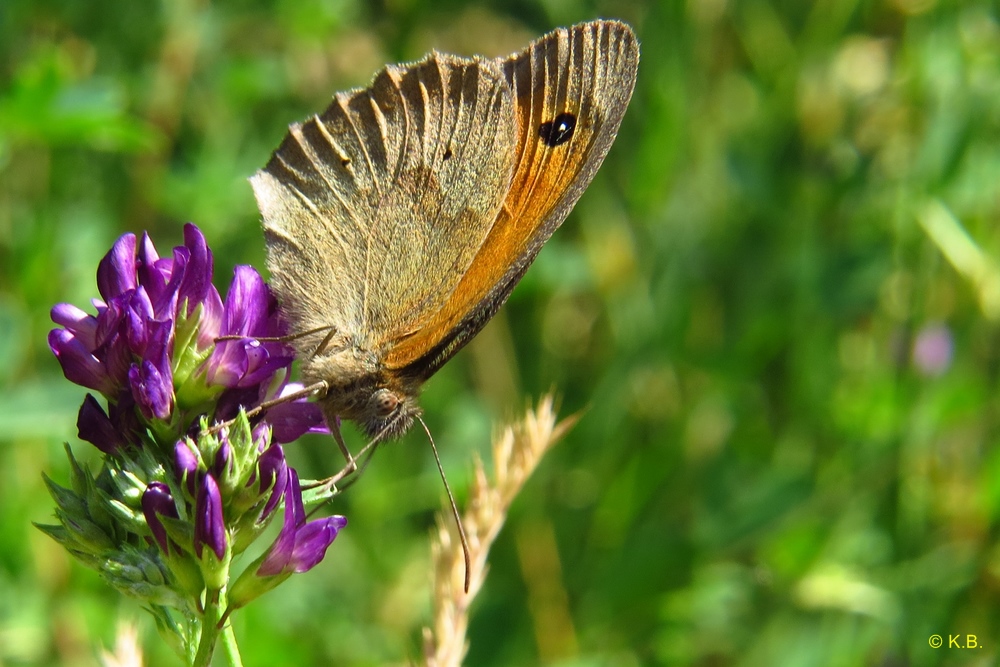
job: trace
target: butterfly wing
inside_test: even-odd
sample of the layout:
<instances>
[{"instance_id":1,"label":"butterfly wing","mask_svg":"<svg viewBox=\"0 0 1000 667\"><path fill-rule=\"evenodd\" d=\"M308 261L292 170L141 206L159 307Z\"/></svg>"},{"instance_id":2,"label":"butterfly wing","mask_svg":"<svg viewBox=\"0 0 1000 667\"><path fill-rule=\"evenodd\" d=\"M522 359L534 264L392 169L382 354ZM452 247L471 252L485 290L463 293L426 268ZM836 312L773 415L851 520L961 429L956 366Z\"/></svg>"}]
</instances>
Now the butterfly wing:
<instances>
[{"instance_id":1,"label":"butterfly wing","mask_svg":"<svg viewBox=\"0 0 1000 667\"><path fill-rule=\"evenodd\" d=\"M637 39L629 26L616 21L596 21L549 33L522 52L497 61L515 97L518 131L515 168L512 182L493 225L469 267L443 307L419 329L394 342L384 358L385 365L403 375L421 379L429 377L483 327L509 295L543 245L568 214L597 171L614 140L633 91L639 58Z\"/></svg>"},{"instance_id":2,"label":"butterfly wing","mask_svg":"<svg viewBox=\"0 0 1000 667\"><path fill-rule=\"evenodd\" d=\"M429 313L438 312L471 264L498 215L512 175L517 136L512 95L498 63L434 54L409 66L390 66L378 74L369 88L337 94L326 112L293 126L267 165L251 179L263 220L272 283L300 350L311 354L327 332L302 337L304 332L331 327L355 347L371 350L414 329Z\"/></svg>"}]
</instances>

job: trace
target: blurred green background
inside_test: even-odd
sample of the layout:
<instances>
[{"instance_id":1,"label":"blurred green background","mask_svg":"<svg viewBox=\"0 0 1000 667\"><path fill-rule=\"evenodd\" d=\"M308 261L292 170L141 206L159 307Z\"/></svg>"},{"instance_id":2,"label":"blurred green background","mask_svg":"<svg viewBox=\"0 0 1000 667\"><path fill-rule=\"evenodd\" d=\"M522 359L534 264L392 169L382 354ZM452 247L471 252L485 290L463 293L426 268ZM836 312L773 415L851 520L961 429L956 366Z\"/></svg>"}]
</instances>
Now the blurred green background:
<instances>
[{"instance_id":1,"label":"blurred green background","mask_svg":"<svg viewBox=\"0 0 1000 667\"><path fill-rule=\"evenodd\" d=\"M468 488L471 452L487 452L492 429L552 387L561 394L563 414L586 410L583 420L548 456L517 502L492 556L488 585L473 608L468 665L992 665L1000 658L1000 406L1000 26L992 3L924 0L700 0L648 2L637 0L263 0L63 1L1 0L0 5L0 665L96 665L99 647L112 645L117 619L139 618L148 665L177 664L144 614L29 524L50 521L53 507L39 475L68 480L63 441L94 462L92 448L76 441L74 422L83 391L64 380L44 341L55 302L90 303L98 260L121 232L149 230L161 251L179 243L185 220L201 226L216 254L216 283L224 291L236 263L263 267L263 245L247 176L263 165L291 122L323 109L334 91L365 84L381 64L417 58L429 49L500 56L557 26L606 15L631 22L643 45L637 89L617 142L593 184L494 322L427 385L422 403L460 501ZM236 631L248 666L403 664L420 656L420 627L430 620L428 533L443 492L425 438L416 432L379 452L363 479L333 505L352 522L316 570L293 579L236 616ZM332 440L316 438L288 448L304 475L327 474L341 461ZM979 649L947 648L948 635L975 635ZM944 635L945 649L929 648L933 633Z\"/></svg>"}]
</instances>

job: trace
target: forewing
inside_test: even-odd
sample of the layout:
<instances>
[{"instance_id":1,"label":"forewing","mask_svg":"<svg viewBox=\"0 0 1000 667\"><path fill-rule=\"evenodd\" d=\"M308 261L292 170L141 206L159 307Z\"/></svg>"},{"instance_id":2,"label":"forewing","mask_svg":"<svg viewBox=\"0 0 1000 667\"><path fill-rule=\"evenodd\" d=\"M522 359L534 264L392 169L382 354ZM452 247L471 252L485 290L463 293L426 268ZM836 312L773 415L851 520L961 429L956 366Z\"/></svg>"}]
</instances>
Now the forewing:
<instances>
[{"instance_id":1,"label":"forewing","mask_svg":"<svg viewBox=\"0 0 1000 667\"><path fill-rule=\"evenodd\" d=\"M564 220L600 166L615 137L633 91L639 58L636 36L626 24L613 21L596 21L549 33L518 54L497 61L516 98L518 134L514 176L494 225L450 299L427 326L390 348L385 364L415 378L427 378L483 327L509 295L546 240Z\"/></svg>"},{"instance_id":2,"label":"forewing","mask_svg":"<svg viewBox=\"0 0 1000 667\"><path fill-rule=\"evenodd\" d=\"M390 66L378 74L369 88L336 95L329 109L293 127L266 167L251 179L263 219L272 284L294 334L330 326L363 348L374 349L420 328L429 315L439 311L473 261L500 210L511 179L516 147L515 117L511 91L497 63L433 54L410 66ZM299 341L299 349L313 349L324 333Z\"/></svg>"}]
</instances>

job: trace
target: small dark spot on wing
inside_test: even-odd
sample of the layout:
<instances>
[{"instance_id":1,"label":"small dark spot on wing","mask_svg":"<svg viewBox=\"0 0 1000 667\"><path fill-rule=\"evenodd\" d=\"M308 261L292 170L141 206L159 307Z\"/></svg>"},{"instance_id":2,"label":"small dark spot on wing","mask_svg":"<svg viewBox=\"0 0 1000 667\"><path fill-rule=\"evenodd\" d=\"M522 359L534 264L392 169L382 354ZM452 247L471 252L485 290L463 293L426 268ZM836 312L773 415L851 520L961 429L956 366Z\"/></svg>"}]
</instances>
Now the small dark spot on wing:
<instances>
[{"instance_id":1,"label":"small dark spot on wing","mask_svg":"<svg viewBox=\"0 0 1000 667\"><path fill-rule=\"evenodd\" d=\"M541 124L539 128L539 137L549 147L556 147L568 141L573 135L576 124L576 117L570 113L561 113L552 120Z\"/></svg>"}]
</instances>

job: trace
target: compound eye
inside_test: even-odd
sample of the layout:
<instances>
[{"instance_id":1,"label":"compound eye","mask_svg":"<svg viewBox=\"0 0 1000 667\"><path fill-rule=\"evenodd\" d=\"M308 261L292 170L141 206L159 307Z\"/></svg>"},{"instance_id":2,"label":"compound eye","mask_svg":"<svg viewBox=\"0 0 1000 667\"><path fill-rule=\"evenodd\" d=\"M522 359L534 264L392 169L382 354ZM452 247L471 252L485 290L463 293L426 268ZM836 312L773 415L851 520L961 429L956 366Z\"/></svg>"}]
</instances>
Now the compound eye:
<instances>
[{"instance_id":1,"label":"compound eye","mask_svg":"<svg viewBox=\"0 0 1000 667\"><path fill-rule=\"evenodd\" d=\"M391 391L386 389L378 389L373 396L374 407L380 416L387 416L396 410L400 402L399 398Z\"/></svg>"}]
</instances>

